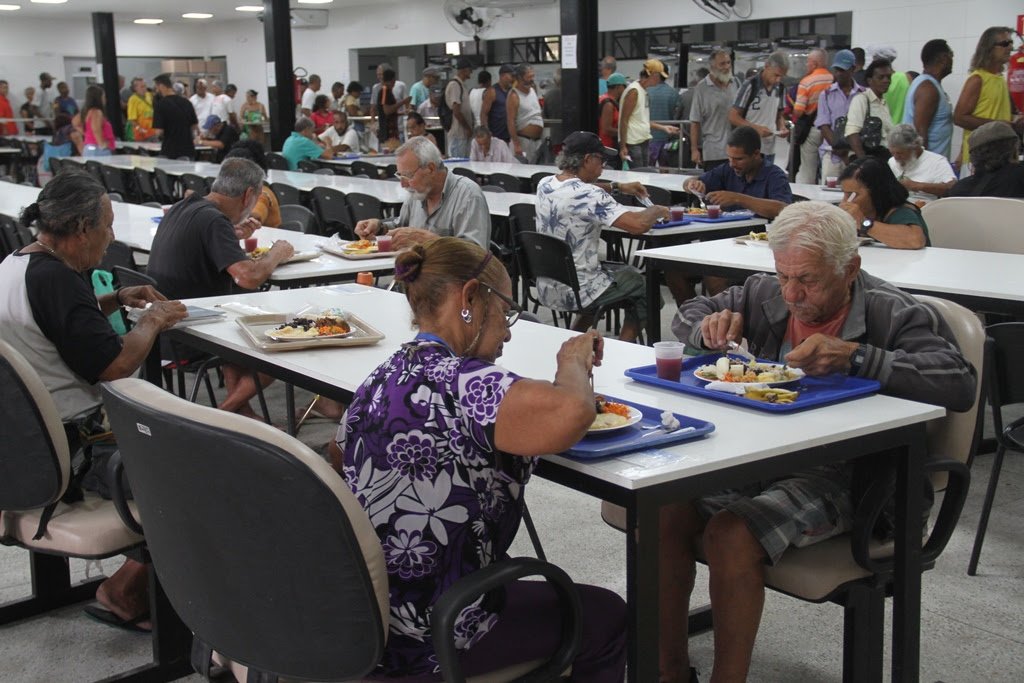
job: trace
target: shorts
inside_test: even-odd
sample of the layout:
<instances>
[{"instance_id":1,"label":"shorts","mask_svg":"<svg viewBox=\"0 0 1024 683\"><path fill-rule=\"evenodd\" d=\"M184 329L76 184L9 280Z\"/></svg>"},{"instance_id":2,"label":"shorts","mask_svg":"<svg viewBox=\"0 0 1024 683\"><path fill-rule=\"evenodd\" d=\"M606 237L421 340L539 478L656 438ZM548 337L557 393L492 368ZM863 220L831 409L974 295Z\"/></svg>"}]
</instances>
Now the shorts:
<instances>
[{"instance_id":1,"label":"shorts","mask_svg":"<svg viewBox=\"0 0 1024 683\"><path fill-rule=\"evenodd\" d=\"M626 318L635 318L640 326L645 326L647 319L646 281L644 277L636 268L624 265L614 269L605 268L605 272L613 279L613 283L587 306L588 310L600 306L604 307L627 298L630 305L626 308Z\"/></svg>"},{"instance_id":2,"label":"shorts","mask_svg":"<svg viewBox=\"0 0 1024 683\"><path fill-rule=\"evenodd\" d=\"M834 465L820 466L804 472L721 492L696 501L696 506L701 515L708 519L719 511L728 510L742 519L766 552L769 564L775 565L789 546L801 547L820 542L852 529L853 516L851 464L841 463Z\"/></svg>"}]
</instances>

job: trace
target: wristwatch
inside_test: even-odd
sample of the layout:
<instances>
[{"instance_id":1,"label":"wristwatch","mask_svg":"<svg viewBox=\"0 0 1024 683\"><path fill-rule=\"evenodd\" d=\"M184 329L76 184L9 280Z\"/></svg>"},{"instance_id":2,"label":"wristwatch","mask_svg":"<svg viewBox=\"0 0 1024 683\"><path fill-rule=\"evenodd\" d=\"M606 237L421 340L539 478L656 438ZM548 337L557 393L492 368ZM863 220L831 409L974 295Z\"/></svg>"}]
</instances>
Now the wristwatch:
<instances>
[{"instance_id":1,"label":"wristwatch","mask_svg":"<svg viewBox=\"0 0 1024 683\"><path fill-rule=\"evenodd\" d=\"M610 184L610 188L613 193L619 189L619 183L615 181L611 181Z\"/></svg>"},{"instance_id":2,"label":"wristwatch","mask_svg":"<svg viewBox=\"0 0 1024 683\"><path fill-rule=\"evenodd\" d=\"M858 236L863 237L867 237L869 230L874 226L874 222L871 218L866 218L862 220L858 229Z\"/></svg>"},{"instance_id":3,"label":"wristwatch","mask_svg":"<svg viewBox=\"0 0 1024 683\"><path fill-rule=\"evenodd\" d=\"M850 367L849 376L857 375L860 371L866 360L867 346L864 344L859 344L853 353L850 358Z\"/></svg>"}]
</instances>

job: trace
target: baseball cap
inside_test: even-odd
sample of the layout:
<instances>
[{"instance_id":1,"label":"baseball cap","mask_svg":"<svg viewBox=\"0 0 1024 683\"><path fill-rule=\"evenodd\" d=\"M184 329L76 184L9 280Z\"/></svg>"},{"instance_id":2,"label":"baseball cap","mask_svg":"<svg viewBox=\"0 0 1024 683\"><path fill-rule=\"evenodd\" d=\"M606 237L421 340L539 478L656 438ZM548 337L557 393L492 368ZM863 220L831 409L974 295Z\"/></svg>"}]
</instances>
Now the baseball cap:
<instances>
[{"instance_id":1,"label":"baseball cap","mask_svg":"<svg viewBox=\"0 0 1024 683\"><path fill-rule=\"evenodd\" d=\"M216 115L209 115L205 120L203 127L205 129L209 129L221 123L221 119Z\"/></svg>"},{"instance_id":2,"label":"baseball cap","mask_svg":"<svg viewBox=\"0 0 1024 683\"><path fill-rule=\"evenodd\" d=\"M620 73L616 72L608 76L607 83L608 86L612 86L627 85L627 81L624 75Z\"/></svg>"},{"instance_id":3,"label":"baseball cap","mask_svg":"<svg viewBox=\"0 0 1024 683\"><path fill-rule=\"evenodd\" d=\"M460 56L456 63L456 70L471 69L473 66L471 61L468 57Z\"/></svg>"},{"instance_id":4,"label":"baseball cap","mask_svg":"<svg viewBox=\"0 0 1024 683\"><path fill-rule=\"evenodd\" d=\"M837 51L833 59L832 68L846 71L850 69L855 65L856 59L852 51L847 49Z\"/></svg>"},{"instance_id":5,"label":"baseball cap","mask_svg":"<svg viewBox=\"0 0 1024 683\"><path fill-rule=\"evenodd\" d=\"M972 153L977 148L990 143L1006 140L1017 140L1017 135L1011 125L1003 121L992 121L979 127L972 132L969 139L969 148Z\"/></svg>"},{"instance_id":6,"label":"baseball cap","mask_svg":"<svg viewBox=\"0 0 1024 683\"><path fill-rule=\"evenodd\" d=\"M616 150L604 146L600 139L595 133L586 131L577 131L566 137L563 142L563 150L571 154L602 154L605 158L610 160L618 157L618 154Z\"/></svg>"},{"instance_id":7,"label":"baseball cap","mask_svg":"<svg viewBox=\"0 0 1024 683\"><path fill-rule=\"evenodd\" d=\"M887 44L867 46L866 53L872 56L872 61L880 59L883 59L891 62L896 60L898 56L898 52L895 47Z\"/></svg>"},{"instance_id":8,"label":"baseball cap","mask_svg":"<svg viewBox=\"0 0 1024 683\"><path fill-rule=\"evenodd\" d=\"M499 75L507 73L514 73L515 69L513 65L509 64L502 64L499 69Z\"/></svg>"},{"instance_id":9,"label":"baseball cap","mask_svg":"<svg viewBox=\"0 0 1024 683\"><path fill-rule=\"evenodd\" d=\"M643 70L650 74L659 74L667 79L668 73L664 63L657 59L649 59L643 63Z\"/></svg>"}]
</instances>

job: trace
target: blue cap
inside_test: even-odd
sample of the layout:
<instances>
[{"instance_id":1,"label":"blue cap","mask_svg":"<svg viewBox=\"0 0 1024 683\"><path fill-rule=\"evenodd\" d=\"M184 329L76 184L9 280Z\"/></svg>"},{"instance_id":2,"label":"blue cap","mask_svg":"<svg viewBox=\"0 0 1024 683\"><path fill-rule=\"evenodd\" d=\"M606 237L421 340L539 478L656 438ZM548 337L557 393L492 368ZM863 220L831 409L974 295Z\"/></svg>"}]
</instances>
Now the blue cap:
<instances>
[{"instance_id":1,"label":"blue cap","mask_svg":"<svg viewBox=\"0 0 1024 683\"><path fill-rule=\"evenodd\" d=\"M850 50L844 49L837 52L834 57L832 65L832 69L840 69L845 71L850 69L855 65L856 59L854 53Z\"/></svg>"},{"instance_id":2,"label":"blue cap","mask_svg":"<svg viewBox=\"0 0 1024 683\"><path fill-rule=\"evenodd\" d=\"M221 123L221 119L216 115L209 115L206 119L204 123L203 128L208 130L217 125Z\"/></svg>"}]
</instances>

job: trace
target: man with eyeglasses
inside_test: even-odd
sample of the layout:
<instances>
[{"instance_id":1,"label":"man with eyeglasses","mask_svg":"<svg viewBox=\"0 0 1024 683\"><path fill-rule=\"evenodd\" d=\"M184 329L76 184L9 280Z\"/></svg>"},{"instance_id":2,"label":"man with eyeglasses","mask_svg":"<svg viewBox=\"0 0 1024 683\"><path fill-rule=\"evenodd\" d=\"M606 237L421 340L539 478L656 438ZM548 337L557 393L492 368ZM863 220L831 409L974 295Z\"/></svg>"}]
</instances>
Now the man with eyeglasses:
<instances>
[{"instance_id":1,"label":"man with eyeglasses","mask_svg":"<svg viewBox=\"0 0 1024 683\"><path fill-rule=\"evenodd\" d=\"M970 141L971 132L986 123L993 121L1011 122L1011 106L1008 85L1003 73L1012 51L1013 42L1011 37L1013 29L1006 27L990 27L984 31L979 40L970 64L971 72L964 85L954 111L954 123L964 128L962 147L962 162L965 166L970 160ZM1014 124L1019 135L1021 131L1020 119Z\"/></svg>"},{"instance_id":2,"label":"man with eyeglasses","mask_svg":"<svg viewBox=\"0 0 1024 683\"><path fill-rule=\"evenodd\" d=\"M568 136L556 161L560 173L545 178L538 184L536 209L537 231L566 241L571 247L580 287L580 300L585 309L574 321L573 329L580 331L588 329L594 321L594 312L603 305L627 297L630 305L619 338L628 341L634 341L647 320L645 277L636 269L625 264L613 269L602 265L599 255L602 229L609 226L620 228L630 234L646 233L657 220L669 218L669 209L655 205L637 212L617 202L608 192L615 190L642 198L648 195L641 183L612 183L598 182L606 161L617 157L617 151L605 147L598 136L591 132L578 131ZM572 290L547 278L538 280L538 298L543 305L559 310L573 310L577 305Z\"/></svg>"},{"instance_id":3,"label":"man with eyeglasses","mask_svg":"<svg viewBox=\"0 0 1024 683\"><path fill-rule=\"evenodd\" d=\"M394 249L400 249L443 236L454 236L472 241L489 250L491 226L489 210L483 192L473 180L450 172L445 168L439 149L426 137L413 137L396 150L397 175L410 196L404 203L397 218L385 219L367 219L358 222L354 230L361 239L369 239L385 231L390 235Z\"/></svg>"}]
</instances>

